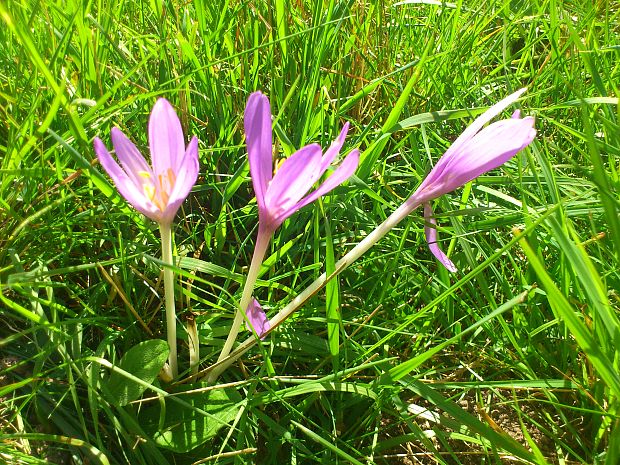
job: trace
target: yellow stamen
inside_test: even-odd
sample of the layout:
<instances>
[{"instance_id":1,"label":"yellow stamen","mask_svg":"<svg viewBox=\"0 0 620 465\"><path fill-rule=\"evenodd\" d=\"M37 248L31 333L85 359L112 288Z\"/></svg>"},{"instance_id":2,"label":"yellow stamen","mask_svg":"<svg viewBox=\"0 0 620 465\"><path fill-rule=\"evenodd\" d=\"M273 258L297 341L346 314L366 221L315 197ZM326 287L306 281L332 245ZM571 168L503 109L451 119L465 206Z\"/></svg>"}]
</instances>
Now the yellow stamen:
<instances>
[{"instance_id":1,"label":"yellow stamen","mask_svg":"<svg viewBox=\"0 0 620 465\"><path fill-rule=\"evenodd\" d=\"M158 209L163 212L168 204L170 195L176 181L176 176L173 170L170 167L165 174L157 176L157 189L152 182L147 182L143 183L143 192L148 199L155 204ZM150 173L143 171L139 171L137 175L151 181L152 177Z\"/></svg>"},{"instance_id":2,"label":"yellow stamen","mask_svg":"<svg viewBox=\"0 0 620 465\"><path fill-rule=\"evenodd\" d=\"M156 194L154 186L151 184L144 183L143 186L143 191L146 196L152 201L154 201L155 194Z\"/></svg>"},{"instance_id":3,"label":"yellow stamen","mask_svg":"<svg viewBox=\"0 0 620 465\"><path fill-rule=\"evenodd\" d=\"M274 176L281 167L284 162L285 162L286 158L281 158L276 161L274 169Z\"/></svg>"}]
</instances>

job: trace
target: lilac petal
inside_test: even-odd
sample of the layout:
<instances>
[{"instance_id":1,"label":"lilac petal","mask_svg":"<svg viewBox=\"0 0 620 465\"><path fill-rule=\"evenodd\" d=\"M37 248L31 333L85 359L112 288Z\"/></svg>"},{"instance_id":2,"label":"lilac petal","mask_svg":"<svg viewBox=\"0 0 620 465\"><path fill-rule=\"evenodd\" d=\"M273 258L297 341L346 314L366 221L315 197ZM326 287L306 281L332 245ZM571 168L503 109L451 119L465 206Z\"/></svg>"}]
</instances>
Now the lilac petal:
<instances>
[{"instance_id":1,"label":"lilac petal","mask_svg":"<svg viewBox=\"0 0 620 465\"><path fill-rule=\"evenodd\" d=\"M447 165L455 158L460 156L459 154L460 148L476 135L483 127L487 123L496 116L500 114L503 110L518 99L527 89L522 88L498 102L477 118L468 126L465 130L451 145L437 163L423 182L419 189L422 190L434 182L443 175Z\"/></svg>"},{"instance_id":2,"label":"lilac petal","mask_svg":"<svg viewBox=\"0 0 620 465\"><path fill-rule=\"evenodd\" d=\"M485 128L460 148L459 155L455 156L444 170L443 190L448 193L481 175L503 164L511 158L518 152L531 143L537 132L533 127L535 118L527 117L522 119L511 119L498 121Z\"/></svg>"},{"instance_id":3,"label":"lilac petal","mask_svg":"<svg viewBox=\"0 0 620 465\"><path fill-rule=\"evenodd\" d=\"M159 221L158 209L147 197L144 192L137 187L127 174L110 155L102 141L98 138L94 138L94 149L102 166L113 181L119 192L134 208L153 220Z\"/></svg>"},{"instance_id":4,"label":"lilac petal","mask_svg":"<svg viewBox=\"0 0 620 465\"><path fill-rule=\"evenodd\" d=\"M152 110L149 120L148 133L149 131L149 145L152 159L153 171L156 177L162 174L166 174L170 168L175 173L177 169L178 158L185 152L185 146L184 137L180 121L174 109L168 101L163 98L159 98L156 102Z\"/></svg>"},{"instance_id":5,"label":"lilac petal","mask_svg":"<svg viewBox=\"0 0 620 465\"><path fill-rule=\"evenodd\" d=\"M141 189L146 177L147 178L153 179L153 171L132 141L126 137L120 129L114 127L111 131L111 137L115 152L125 172L132 180L137 187Z\"/></svg>"},{"instance_id":6,"label":"lilac petal","mask_svg":"<svg viewBox=\"0 0 620 465\"><path fill-rule=\"evenodd\" d=\"M252 182L257 200L260 209L264 209L264 199L267 188L272 178L272 166L273 162L272 151L272 141L271 112L268 98L260 92L254 92L249 98L246 106L244 118L244 124Z\"/></svg>"},{"instance_id":7,"label":"lilac petal","mask_svg":"<svg viewBox=\"0 0 620 465\"><path fill-rule=\"evenodd\" d=\"M438 163L411 197L423 202L430 200L452 191L481 175L503 164L524 148L531 143L537 132L533 127L535 118L527 117L522 119L509 119L496 122L483 129L474 137L462 145L458 152L448 159L442 157L443 165Z\"/></svg>"},{"instance_id":8,"label":"lilac petal","mask_svg":"<svg viewBox=\"0 0 620 465\"><path fill-rule=\"evenodd\" d=\"M279 211L286 209L299 201L317 181L322 172L319 172L321 161L321 147L317 144L311 144L302 148L285 160L274 176L265 194L265 205L272 215L277 215Z\"/></svg>"},{"instance_id":9,"label":"lilac petal","mask_svg":"<svg viewBox=\"0 0 620 465\"><path fill-rule=\"evenodd\" d=\"M180 159L178 171L175 173L176 177L175 182L166 207L165 217L172 221L180 205L187 197L192 188L195 184L197 179L199 169L198 154L198 139L193 137L188 146L183 157Z\"/></svg>"},{"instance_id":10,"label":"lilac petal","mask_svg":"<svg viewBox=\"0 0 620 465\"><path fill-rule=\"evenodd\" d=\"M246 328L250 331L255 332L261 339L265 339L264 338L263 334L271 328L270 323L265 313L257 300L253 299L246 311L247 320L246 321Z\"/></svg>"},{"instance_id":11,"label":"lilac petal","mask_svg":"<svg viewBox=\"0 0 620 465\"><path fill-rule=\"evenodd\" d=\"M430 251L447 270L454 273L458 270L453 263L438 246L437 241L437 237L436 220L433 216L432 207L428 202L424 204L424 211L425 227L424 229L426 238Z\"/></svg>"},{"instance_id":12,"label":"lilac petal","mask_svg":"<svg viewBox=\"0 0 620 465\"><path fill-rule=\"evenodd\" d=\"M449 155L449 153L458 151L461 145L465 143L481 130L485 124L501 113L504 109L516 101L528 88L523 88L519 90L501 100L492 106L484 113L474 120L454 142L444 156Z\"/></svg>"},{"instance_id":13,"label":"lilac petal","mask_svg":"<svg viewBox=\"0 0 620 465\"><path fill-rule=\"evenodd\" d=\"M321 162L321 174L325 172L331 164L334 159L340 151L344 143L349 127L348 121L344 126L336 140L334 140L323 156Z\"/></svg>"},{"instance_id":14,"label":"lilac petal","mask_svg":"<svg viewBox=\"0 0 620 465\"><path fill-rule=\"evenodd\" d=\"M341 184L353 175L359 164L359 150L354 148L346 157L327 180L313 192L293 207L295 211L312 202L321 196L326 194Z\"/></svg>"}]
</instances>

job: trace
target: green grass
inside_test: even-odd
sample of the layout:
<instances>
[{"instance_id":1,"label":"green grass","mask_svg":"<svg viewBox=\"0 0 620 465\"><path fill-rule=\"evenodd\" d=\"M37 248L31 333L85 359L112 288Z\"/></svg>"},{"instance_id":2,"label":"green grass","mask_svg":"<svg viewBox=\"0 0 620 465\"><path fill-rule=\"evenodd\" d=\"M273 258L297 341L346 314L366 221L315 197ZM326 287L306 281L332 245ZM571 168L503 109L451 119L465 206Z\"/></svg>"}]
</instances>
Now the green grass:
<instances>
[{"instance_id":1,"label":"green grass","mask_svg":"<svg viewBox=\"0 0 620 465\"><path fill-rule=\"evenodd\" d=\"M616 465L620 460L620 196L620 103L620 3L612 0L573 2L554 0L392 4L380 1L162 2L36 2L0 0L0 322L0 460L13 464L67 463L154 464L230 463L497 464L511 463ZM242 116L247 95L259 89L269 95L275 117L276 146L283 157L311 141L327 146L346 120L352 124L345 151L359 146L363 158L357 177L292 217L276 233L255 293L272 316L374 228L411 193L449 145L480 110L524 85L530 89L518 106L537 118L537 140L509 163L434 203L443 244L460 271L453 276L439 266L425 246L421 212L414 213L223 375L214 391L201 382L174 386L141 378L120 360L142 340L165 339L157 227L121 199L96 161L91 142L96 135L109 144L110 129L117 125L147 153L146 123L156 97L165 96L177 109L186 133L200 138L200 177L174 224L176 252L179 256L177 296L181 369L188 369L185 321L193 315L199 328L201 369L215 362L231 323L256 236L257 214L245 152ZM143 398L121 407L108 381L131 382ZM199 437L168 440L163 432L174 422L199 428Z\"/></svg>"}]
</instances>

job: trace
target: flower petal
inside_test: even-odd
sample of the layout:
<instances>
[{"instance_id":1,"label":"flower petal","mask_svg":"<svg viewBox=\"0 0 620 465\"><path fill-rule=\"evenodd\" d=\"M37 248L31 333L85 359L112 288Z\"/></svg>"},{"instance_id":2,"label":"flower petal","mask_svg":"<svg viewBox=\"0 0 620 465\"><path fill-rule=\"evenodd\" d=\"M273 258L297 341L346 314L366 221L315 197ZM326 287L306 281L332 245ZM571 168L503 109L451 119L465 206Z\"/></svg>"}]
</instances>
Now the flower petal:
<instances>
[{"instance_id":1,"label":"flower petal","mask_svg":"<svg viewBox=\"0 0 620 465\"><path fill-rule=\"evenodd\" d=\"M263 334L271 328L270 323L265 313L259 303L256 299L252 299L252 301L246 310L246 314L247 318L246 323L246 328L250 331L255 332L261 339L265 339L264 338Z\"/></svg>"},{"instance_id":2,"label":"flower petal","mask_svg":"<svg viewBox=\"0 0 620 465\"><path fill-rule=\"evenodd\" d=\"M134 208L153 220L160 221L159 211L156 207L146 196L143 191L138 188L126 173L111 156L103 143L99 138L94 138L94 149L102 166L112 179L119 192Z\"/></svg>"},{"instance_id":3,"label":"flower petal","mask_svg":"<svg viewBox=\"0 0 620 465\"><path fill-rule=\"evenodd\" d=\"M455 156L445 168L442 177L443 191L448 192L457 188L485 173L503 164L525 147L530 144L536 135L536 131L533 127L535 118L527 117L522 119L509 119L496 122L485 128L461 147L457 156Z\"/></svg>"},{"instance_id":4,"label":"flower petal","mask_svg":"<svg viewBox=\"0 0 620 465\"><path fill-rule=\"evenodd\" d=\"M484 113L474 120L453 143L444 156L449 156L451 152L457 152L460 146L476 135L483 127L487 123L502 112L507 107L516 101L528 88L523 88L511 94L492 106Z\"/></svg>"},{"instance_id":5,"label":"flower petal","mask_svg":"<svg viewBox=\"0 0 620 465\"><path fill-rule=\"evenodd\" d=\"M354 148L346 157L326 181L310 194L293 207L295 211L312 202L321 196L326 194L341 184L353 175L359 164L359 150Z\"/></svg>"},{"instance_id":6,"label":"flower petal","mask_svg":"<svg viewBox=\"0 0 620 465\"><path fill-rule=\"evenodd\" d=\"M464 131L451 145L437 163L423 182L418 190L424 190L428 186L436 182L436 180L443 176L446 167L454 158L459 157L460 148L476 135L482 128L487 123L496 116L500 114L505 108L516 101L527 89L522 88L498 102L477 118Z\"/></svg>"},{"instance_id":7,"label":"flower petal","mask_svg":"<svg viewBox=\"0 0 620 465\"><path fill-rule=\"evenodd\" d=\"M113 127L111 131L111 137L115 152L126 174L131 178L138 189L141 189L146 177L153 178L153 171L132 141L126 137L120 129Z\"/></svg>"},{"instance_id":8,"label":"flower petal","mask_svg":"<svg viewBox=\"0 0 620 465\"><path fill-rule=\"evenodd\" d=\"M174 109L168 101L163 98L159 98L156 102L152 110L149 120L149 145L152 159L153 171L156 177L162 174L166 174L169 168L176 173L178 160L185 153L185 144L184 137L180 121Z\"/></svg>"},{"instance_id":9,"label":"flower petal","mask_svg":"<svg viewBox=\"0 0 620 465\"><path fill-rule=\"evenodd\" d=\"M260 92L255 92L250 95L247 103L244 116L244 126L252 181L258 204L261 210L264 206L264 199L267 188L272 178L272 167L273 163L272 150L272 128L270 104L268 98Z\"/></svg>"},{"instance_id":10,"label":"flower petal","mask_svg":"<svg viewBox=\"0 0 620 465\"><path fill-rule=\"evenodd\" d=\"M321 175L320 169L321 161L321 147L317 144L311 144L302 148L293 154L283 162L273 178L265 194L265 205L272 216L277 216L281 211L289 208L299 201L308 191Z\"/></svg>"},{"instance_id":11,"label":"flower petal","mask_svg":"<svg viewBox=\"0 0 620 465\"><path fill-rule=\"evenodd\" d=\"M348 121L344 126L336 140L334 140L323 156L321 162L321 174L325 172L331 164L334 159L340 151L344 143L349 127Z\"/></svg>"},{"instance_id":12,"label":"flower petal","mask_svg":"<svg viewBox=\"0 0 620 465\"><path fill-rule=\"evenodd\" d=\"M424 204L425 236L431 252L447 270L454 273L458 270L453 263L438 246L437 241L436 219L433 216L432 207L428 202Z\"/></svg>"},{"instance_id":13,"label":"flower petal","mask_svg":"<svg viewBox=\"0 0 620 465\"><path fill-rule=\"evenodd\" d=\"M183 157L180 160L174 186L170 195L166 209L164 213L165 218L172 221L182 202L186 199L196 182L199 170L198 151L198 139L194 136L188 145Z\"/></svg>"}]
</instances>

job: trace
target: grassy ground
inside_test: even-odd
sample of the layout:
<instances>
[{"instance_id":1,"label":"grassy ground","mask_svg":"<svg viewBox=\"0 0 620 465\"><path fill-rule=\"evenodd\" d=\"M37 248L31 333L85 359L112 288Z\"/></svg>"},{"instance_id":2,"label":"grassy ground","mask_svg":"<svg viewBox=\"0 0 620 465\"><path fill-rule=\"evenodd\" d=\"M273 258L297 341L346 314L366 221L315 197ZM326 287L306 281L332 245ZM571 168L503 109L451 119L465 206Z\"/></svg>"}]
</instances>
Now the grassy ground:
<instances>
[{"instance_id":1,"label":"grassy ground","mask_svg":"<svg viewBox=\"0 0 620 465\"><path fill-rule=\"evenodd\" d=\"M504 463L617 464L620 460L620 325L618 316L620 279L619 159L620 3L610 0L572 2L559 0L436 2L331 1L104 2L0 0L0 169L0 280L1 292L0 459L12 464L153 464L232 463L497 464ZM363 161L356 178L287 221L276 234L255 294L271 316L362 238L406 198L476 112L523 86L530 88L520 106L538 119L536 142L509 163L435 203L443 245L461 271L453 275L440 268L424 244L422 215L417 211L218 380L227 388L205 391L203 382L171 387L155 379L139 400L123 405L115 389L131 382L116 370L123 355L142 341L165 339L157 228L121 200L96 162L91 141L97 135L109 145L109 129L118 125L147 153L147 116L157 96L165 96L177 109L187 134L200 138L201 177L175 222L178 283L179 335L186 342L185 323L193 316L199 329L202 369L214 362L226 336L252 252L257 220L242 131L242 112L249 92L260 89L269 95L276 117L277 149L284 156L310 141L328 145L346 120L352 125L346 148L360 147ZM181 369L187 369L187 343L180 341ZM163 397L192 387L198 392Z\"/></svg>"}]
</instances>

